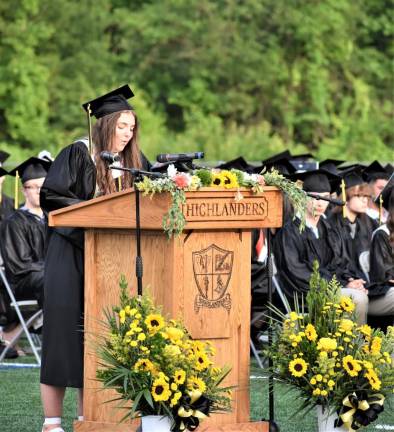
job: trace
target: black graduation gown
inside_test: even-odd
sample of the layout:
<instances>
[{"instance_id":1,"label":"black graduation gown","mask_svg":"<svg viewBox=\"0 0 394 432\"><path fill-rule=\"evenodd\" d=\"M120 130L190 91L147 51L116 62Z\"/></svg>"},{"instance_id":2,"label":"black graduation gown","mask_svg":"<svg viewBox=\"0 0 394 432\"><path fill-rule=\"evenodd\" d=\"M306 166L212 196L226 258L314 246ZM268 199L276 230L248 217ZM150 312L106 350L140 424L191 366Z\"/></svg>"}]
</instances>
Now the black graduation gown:
<instances>
[{"instance_id":1,"label":"black graduation gown","mask_svg":"<svg viewBox=\"0 0 394 432\"><path fill-rule=\"evenodd\" d=\"M38 216L23 208L16 211L8 218L3 223L1 229L2 242L1 243L1 252L4 260L4 264L7 278L14 291L17 300L32 299L36 299L41 306L42 302L44 269L44 261L46 237L46 226L45 219Z\"/></svg>"},{"instance_id":2,"label":"black graduation gown","mask_svg":"<svg viewBox=\"0 0 394 432\"><path fill-rule=\"evenodd\" d=\"M356 275L356 278L366 279L359 263L359 257L362 252L370 250L373 230L374 231L378 226L377 222L365 214L357 216L355 221L356 225L355 234L354 238L351 237L351 233L350 222L348 218L343 218L342 213L334 213L330 215L329 222L337 231L341 237L345 246L345 251L348 257L352 272Z\"/></svg>"},{"instance_id":3,"label":"black graduation gown","mask_svg":"<svg viewBox=\"0 0 394 432\"><path fill-rule=\"evenodd\" d=\"M394 287L394 283L388 281L390 280L394 280L394 254L393 249L389 242L389 236L385 230L381 228L374 233L370 252L370 273L369 273L371 284L369 288L369 296L372 297L384 295L388 292L389 289Z\"/></svg>"},{"instance_id":4,"label":"black graduation gown","mask_svg":"<svg viewBox=\"0 0 394 432\"><path fill-rule=\"evenodd\" d=\"M14 212L14 204L13 199L4 194L3 193L1 197L0 210L0 224L8 217Z\"/></svg>"},{"instance_id":5,"label":"black graduation gown","mask_svg":"<svg viewBox=\"0 0 394 432\"><path fill-rule=\"evenodd\" d=\"M284 227L276 234L273 243L273 251L278 272L277 277L281 287L287 296L292 298L295 292L304 293L309 290L309 282L313 269L313 263L316 259L320 264L319 271L321 276L330 281L335 274L339 282L345 287L349 278L354 277L349 270L349 266L346 257L343 253L343 244L338 234L328 223L325 219L321 218L317 226L319 233L319 239L317 239L311 229L307 227L303 232L299 232L300 220L298 219L286 223Z\"/></svg>"},{"instance_id":6,"label":"black graduation gown","mask_svg":"<svg viewBox=\"0 0 394 432\"><path fill-rule=\"evenodd\" d=\"M83 388L83 320L84 298L84 234L82 229L76 228L50 228L45 267L45 281L44 288L45 292L44 315L43 342L41 372L41 383L53 386ZM42 209L48 212L88 200L94 197L96 186L96 169L93 161L84 142L78 141L63 149L52 164L41 190L40 200ZM143 169L150 168L145 162Z\"/></svg>"}]
</instances>

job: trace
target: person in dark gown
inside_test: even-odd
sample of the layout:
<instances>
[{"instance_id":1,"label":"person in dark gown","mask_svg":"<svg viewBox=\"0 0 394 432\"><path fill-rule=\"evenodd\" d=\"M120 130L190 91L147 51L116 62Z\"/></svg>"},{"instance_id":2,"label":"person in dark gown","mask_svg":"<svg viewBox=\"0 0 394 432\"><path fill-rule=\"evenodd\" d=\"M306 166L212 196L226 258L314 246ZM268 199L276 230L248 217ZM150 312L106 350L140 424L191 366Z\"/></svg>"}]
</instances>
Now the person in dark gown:
<instances>
[{"instance_id":1,"label":"person in dark gown","mask_svg":"<svg viewBox=\"0 0 394 432\"><path fill-rule=\"evenodd\" d=\"M391 325L393 325L394 313L394 183L388 184L382 192L383 205L388 214L387 223L381 226L373 233L370 254L370 271L369 275L371 284L369 288L369 296L370 300L369 307L369 313L374 316L387 316L391 317Z\"/></svg>"},{"instance_id":2,"label":"person in dark gown","mask_svg":"<svg viewBox=\"0 0 394 432\"><path fill-rule=\"evenodd\" d=\"M37 158L31 157L9 173L11 175L19 174L23 185L22 189L26 203L3 222L1 228L1 239L0 248L4 263L6 277L17 300L36 300L42 308L44 276L44 262L46 235L46 223L40 206L39 193L50 165L48 161ZM3 335L5 340L11 340L15 332L19 330L20 324L13 322L4 327Z\"/></svg>"},{"instance_id":3,"label":"person in dark gown","mask_svg":"<svg viewBox=\"0 0 394 432\"><path fill-rule=\"evenodd\" d=\"M79 388L78 415L82 420L83 410L82 402L83 390L83 321L84 299L84 234L82 229L70 228L50 228L45 267L45 292L42 360L40 381L45 420L43 428L44 432L52 430L61 431L61 420L63 400L66 387ZM129 173L108 170L99 155L104 150L119 154L123 166L138 168L149 170L149 163L140 151L138 145L138 118L127 100L134 95L128 86L124 86L84 105L89 114L88 106L97 120L93 128L93 139L92 154L89 153L87 140L80 140L64 148L55 159L41 191L41 205L45 213L91 199L96 196L108 194L131 186L132 180Z\"/></svg>"},{"instance_id":4,"label":"person in dark gown","mask_svg":"<svg viewBox=\"0 0 394 432\"><path fill-rule=\"evenodd\" d=\"M383 167L376 159L368 166L363 170L363 176L365 180L370 186L371 190L372 199L370 199L368 204L367 215L379 222L379 218L383 224L387 221L388 212L383 206L383 209L379 209L379 203L376 199L381 193L387 184L390 176L389 167Z\"/></svg>"},{"instance_id":5,"label":"person in dark gown","mask_svg":"<svg viewBox=\"0 0 394 432\"><path fill-rule=\"evenodd\" d=\"M369 185L364 182L361 170L357 167L344 172L341 175L345 184L345 195L343 199L346 203L343 216L342 207L338 207L333 210L329 218L329 223L336 229L343 240L345 245L345 250L348 257L353 272L359 278L365 278L364 273L360 265L359 258L361 253L370 249L373 231L378 227L378 223L366 214L368 207L368 202L371 197L371 191Z\"/></svg>"},{"instance_id":6,"label":"person in dark gown","mask_svg":"<svg viewBox=\"0 0 394 432\"><path fill-rule=\"evenodd\" d=\"M320 276L330 281L335 274L342 287L343 295L352 296L355 303L360 323L365 323L368 303L368 296L363 284L366 282L356 276L350 267L344 248L343 241L335 229L322 217L329 203L320 199L311 199L308 203L306 218L306 229L300 233L300 221L298 217L293 221L288 221L276 235L273 244L273 251L278 272L277 276L280 286L291 302L294 297L295 293L306 293L309 289L309 281L312 274L314 261L318 260ZM332 187L329 181L335 182L335 176L323 170L316 170L309 172L295 174L293 177L303 181L303 188L306 192L310 192L329 199Z\"/></svg>"}]
</instances>

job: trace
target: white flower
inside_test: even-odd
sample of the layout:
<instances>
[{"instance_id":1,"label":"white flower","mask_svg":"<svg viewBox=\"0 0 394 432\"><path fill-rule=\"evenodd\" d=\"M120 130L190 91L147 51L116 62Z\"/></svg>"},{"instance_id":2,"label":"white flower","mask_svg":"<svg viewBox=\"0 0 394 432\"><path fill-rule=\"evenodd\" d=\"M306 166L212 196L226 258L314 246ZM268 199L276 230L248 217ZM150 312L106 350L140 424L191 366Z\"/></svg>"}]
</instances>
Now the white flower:
<instances>
[{"instance_id":1,"label":"white flower","mask_svg":"<svg viewBox=\"0 0 394 432\"><path fill-rule=\"evenodd\" d=\"M177 172L177 171L176 167L172 164L170 164L167 169L167 174L171 179L176 176Z\"/></svg>"}]
</instances>

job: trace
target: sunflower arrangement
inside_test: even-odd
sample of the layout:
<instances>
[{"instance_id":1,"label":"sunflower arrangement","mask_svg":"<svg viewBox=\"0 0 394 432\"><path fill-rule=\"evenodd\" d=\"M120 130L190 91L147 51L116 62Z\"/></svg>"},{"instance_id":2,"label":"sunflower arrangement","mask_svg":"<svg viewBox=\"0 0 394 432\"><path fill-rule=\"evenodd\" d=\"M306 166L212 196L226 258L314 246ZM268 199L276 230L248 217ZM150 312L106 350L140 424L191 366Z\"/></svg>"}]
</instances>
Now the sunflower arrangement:
<instances>
[{"instance_id":1,"label":"sunflower arrangement","mask_svg":"<svg viewBox=\"0 0 394 432\"><path fill-rule=\"evenodd\" d=\"M181 322L173 319L168 320L146 295L131 297L127 294L127 284L123 275L120 282L120 305L106 311L106 318L103 323L105 332L98 345L98 354L100 361L96 376L105 388L115 389L119 394L120 407L126 408L126 414L123 419L152 415L168 416L172 424L172 432L195 430L201 420L213 413L231 411L231 387L222 386L223 381L230 371L227 367L221 368L214 365L213 360L215 349L211 343L192 339Z\"/></svg>"},{"instance_id":2,"label":"sunflower arrangement","mask_svg":"<svg viewBox=\"0 0 394 432\"><path fill-rule=\"evenodd\" d=\"M163 222L163 229L170 238L173 234L178 235L182 232L186 222L182 210L182 204L186 203L185 191L197 191L202 187L208 187L230 189L236 189L234 199L238 201L244 199L239 189L241 187L250 189L255 193L260 193L264 191L264 186L275 186L282 190L288 197L294 208L296 214L300 215L301 223L301 230L305 225L305 211L308 198L300 185L287 179L276 170L274 169L268 172L263 170L260 174L251 174L235 169L228 170L212 169L198 169L188 173L180 172L171 163L167 170L167 176L157 179L146 177L135 185L143 194L152 196L156 193L162 193L167 192L171 194L172 201L169 211L164 215Z\"/></svg>"},{"instance_id":3,"label":"sunflower arrangement","mask_svg":"<svg viewBox=\"0 0 394 432\"><path fill-rule=\"evenodd\" d=\"M270 372L275 378L299 390L302 400L302 410L312 406L322 405L323 411L337 414L336 427L343 426L350 431L356 430L373 422L384 408L385 397L394 391L394 366L393 362L394 340L394 327L389 327L386 333L366 325L357 325L355 318L355 305L350 297L340 296L340 286L335 278L328 282L320 277L316 262L310 282L310 288L305 302L296 298L294 311L287 315L282 314L278 309L272 307L275 317L273 321L274 342L267 353L273 360L274 366Z\"/></svg>"}]
</instances>

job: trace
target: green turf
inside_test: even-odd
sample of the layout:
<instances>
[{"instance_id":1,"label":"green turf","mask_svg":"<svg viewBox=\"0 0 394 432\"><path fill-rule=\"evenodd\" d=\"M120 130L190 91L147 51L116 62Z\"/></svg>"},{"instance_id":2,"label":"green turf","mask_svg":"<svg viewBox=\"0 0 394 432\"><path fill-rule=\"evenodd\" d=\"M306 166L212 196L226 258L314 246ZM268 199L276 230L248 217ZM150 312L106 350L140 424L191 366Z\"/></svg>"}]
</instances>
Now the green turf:
<instances>
[{"instance_id":1,"label":"green turf","mask_svg":"<svg viewBox=\"0 0 394 432\"><path fill-rule=\"evenodd\" d=\"M39 388L39 369L24 368L22 369L0 369L0 432L40 432L43 419ZM314 412L309 415L296 415L298 403L295 398L294 393L288 393L286 388L277 385L275 392L275 400L276 419L282 432L314 432L318 429ZM268 417L268 387L267 380L261 378L261 370L252 366L251 375L258 378L251 379L250 389L251 393L251 418L255 420ZM69 390L66 394L65 407L63 419L63 426L67 432L72 432L72 421L75 416L76 394L75 390ZM394 410L386 404L386 410L379 418L377 424L394 425ZM377 431L375 426L364 429L366 431Z\"/></svg>"}]
</instances>

